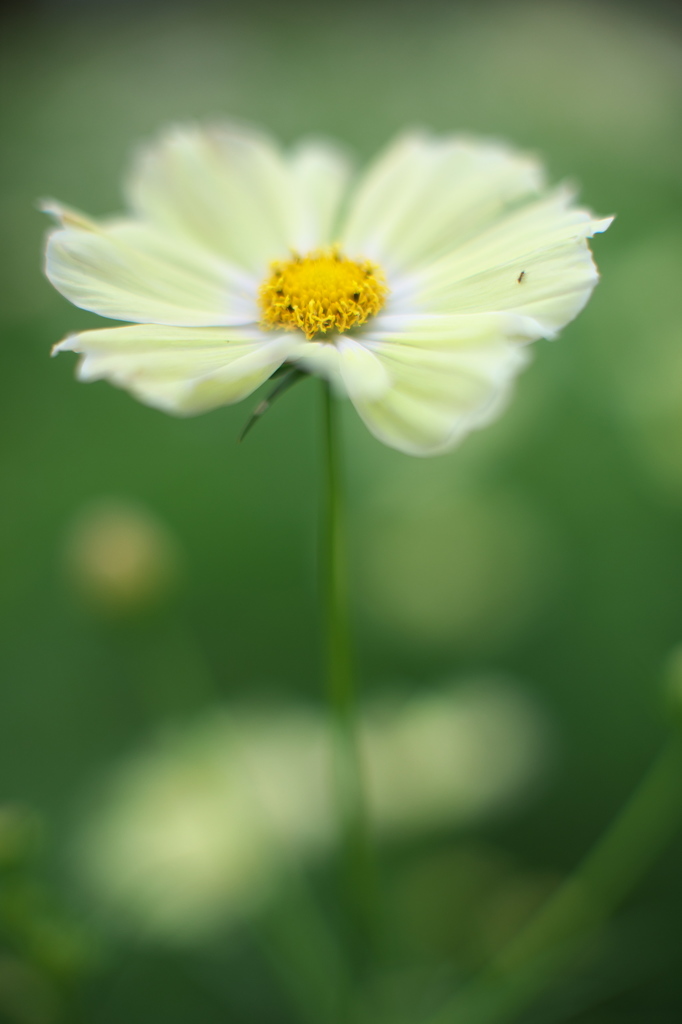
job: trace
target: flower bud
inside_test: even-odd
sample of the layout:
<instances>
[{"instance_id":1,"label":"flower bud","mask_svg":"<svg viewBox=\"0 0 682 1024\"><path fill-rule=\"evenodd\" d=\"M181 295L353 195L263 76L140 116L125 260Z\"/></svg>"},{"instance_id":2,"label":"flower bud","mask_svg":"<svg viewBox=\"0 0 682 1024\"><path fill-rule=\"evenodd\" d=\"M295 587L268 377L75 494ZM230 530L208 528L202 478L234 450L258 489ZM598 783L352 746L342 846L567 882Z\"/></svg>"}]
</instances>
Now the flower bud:
<instances>
[{"instance_id":1,"label":"flower bud","mask_svg":"<svg viewBox=\"0 0 682 1024\"><path fill-rule=\"evenodd\" d=\"M129 615L153 607L174 590L178 578L180 557L177 543L163 523L144 507L122 499L103 499L84 509L74 520L66 546L66 569L75 587L89 604L108 615Z\"/></svg>"}]
</instances>

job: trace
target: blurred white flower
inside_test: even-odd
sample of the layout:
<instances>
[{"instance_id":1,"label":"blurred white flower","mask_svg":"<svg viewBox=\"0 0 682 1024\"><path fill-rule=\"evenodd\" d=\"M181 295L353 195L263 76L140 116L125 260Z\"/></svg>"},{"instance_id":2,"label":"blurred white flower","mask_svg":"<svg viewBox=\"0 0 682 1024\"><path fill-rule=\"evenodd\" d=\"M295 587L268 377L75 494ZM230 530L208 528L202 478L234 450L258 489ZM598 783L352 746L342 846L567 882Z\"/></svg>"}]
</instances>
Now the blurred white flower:
<instances>
[{"instance_id":1,"label":"blurred white flower","mask_svg":"<svg viewBox=\"0 0 682 1024\"><path fill-rule=\"evenodd\" d=\"M322 856L335 842L336 824L326 717L311 711L290 710L273 712L217 712L128 761L115 775L108 791L101 794L77 841L78 874L97 901L122 923L171 941L191 941L258 909L296 866ZM542 764L544 730L535 708L512 687L498 681L461 686L405 701L387 699L366 708L360 731L373 827L384 836L415 835L455 823L462 824L488 815L518 797L535 778Z\"/></svg>"},{"instance_id":2,"label":"blurred white flower","mask_svg":"<svg viewBox=\"0 0 682 1024\"><path fill-rule=\"evenodd\" d=\"M292 711L278 715L216 712L186 730L169 733L159 743L126 762L113 777L109 791L102 793L78 840L79 874L98 902L110 910L115 919L153 935L184 941L230 923L257 908L283 874L292 855L308 857L331 843L332 827L327 798L326 755L327 736L322 718L311 713Z\"/></svg>"},{"instance_id":3,"label":"blurred white flower","mask_svg":"<svg viewBox=\"0 0 682 1024\"><path fill-rule=\"evenodd\" d=\"M537 775L545 754L545 728L536 707L515 688L493 678L422 694L402 703L389 699L368 709L362 732L367 781L376 826L388 834L413 834L448 824L467 824L501 809L518 798Z\"/></svg>"},{"instance_id":4,"label":"blurred white flower","mask_svg":"<svg viewBox=\"0 0 682 1024\"><path fill-rule=\"evenodd\" d=\"M284 365L329 379L338 393L347 394L371 432L386 444L413 455L432 455L452 448L467 432L490 421L501 410L515 376L526 361L525 344L541 337L552 337L584 307L598 278L586 240L610 224L575 206L570 188L547 189L539 161L495 141L412 132L399 137L355 180L345 156L329 143L309 140L285 154L270 138L251 129L223 126L173 128L140 154L126 187L133 216L97 222L53 202L44 204L62 223L47 240L46 276L74 304L133 325L87 331L67 337L55 350L81 352L80 379L107 379L149 404L175 414L190 415L243 399Z\"/></svg>"}]
</instances>

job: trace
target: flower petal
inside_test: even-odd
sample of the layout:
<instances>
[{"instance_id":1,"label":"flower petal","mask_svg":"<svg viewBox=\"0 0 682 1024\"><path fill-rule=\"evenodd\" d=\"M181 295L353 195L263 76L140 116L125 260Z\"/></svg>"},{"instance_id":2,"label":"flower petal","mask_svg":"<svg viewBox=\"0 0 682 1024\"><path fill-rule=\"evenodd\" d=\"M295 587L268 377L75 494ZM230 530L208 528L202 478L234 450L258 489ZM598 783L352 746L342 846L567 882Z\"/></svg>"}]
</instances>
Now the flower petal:
<instances>
[{"instance_id":1,"label":"flower petal","mask_svg":"<svg viewBox=\"0 0 682 1024\"><path fill-rule=\"evenodd\" d=\"M256 301L257 282L243 272L190 244L182 242L145 223L129 220L110 221L98 224L70 211L61 211L62 227L50 233L47 245L45 272L52 284L74 304L107 317L129 321L187 326L254 324L259 318Z\"/></svg>"},{"instance_id":2,"label":"flower petal","mask_svg":"<svg viewBox=\"0 0 682 1024\"><path fill-rule=\"evenodd\" d=\"M319 141L307 141L296 148L291 157L292 197L292 232L289 247L302 253L331 245L337 240L337 228L342 204L347 192L352 170L350 162L340 148L330 143Z\"/></svg>"},{"instance_id":3,"label":"flower petal","mask_svg":"<svg viewBox=\"0 0 682 1024\"><path fill-rule=\"evenodd\" d=\"M392 382L383 365L366 345L349 334L332 335L326 341L298 341L291 349L288 359L307 372L327 379L338 393L362 396L367 399L377 398L384 394Z\"/></svg>"},{"instance_id":4,"label":"flower petal","mask_svg":"<svg viewBox=\"0 0 682 1024\"><path fill-rule=\"evenodd\" d=\"M586 239L608 227L612 219L595 220L588 211L571 206L572 194L568 189L559 189L547 197L510 214L472 240L412 275L410 282L414 302L425 311L445 313L473 313L487 311L512 311L531 316L540 323L542 336L550 336L576 316L585 304L599 278Z\"/></svg>"},{"instance_id":5,"label":"flower petal","mask_svg":"<svg viewBox=\"0 0 682 1024\"><path fill-rule=\"evenodd\" d=\"M127 194L136 213L169 231L262 276L271 261L287 255L292 248L304 250L331 242L330 235L349 176L348 164L337 149L325 143L304 143L289 159L268 136L251 129L229 125L175 127L141 151L129 181Z\"/></svg>"},{"instance_id":6,"label":"flower petal","mask_svg":"<svg viewBox=\"0 0 682 1024\"><path fill-rule=\"evenodd\" d=\"M465 137L435 138L420 133L412 133L398 138L375 162L361 180L350 202L347 219L341 234L341 242L346 252L376 259L390 273L435 257L461 243L494 221L503 211L523 198L537 194L543 183L542 168L533 157L518 153L497 142L472 140Z\"/></svg>"},{"instance_id":7,"label":"flower petal","mask_svg":"<svg viewBox=\"0 0 682 1024\"><path fill-rule=\"evenodd\" d=\"M379 440L407 454L423 456L439 454L454 447L465 434L493 419L501 410L513 380L527 360L521 343L538 335L538 324L531 318L501 314L483 314L474 316L377 317L372 329L357 339L383 368L388 383L383 393L370 394L349 375L342 376L349 395L366 426Z\"/></svg>"},{"instance_id":8,"label":"flower petal","mask_svg":"<svg viewBox=\"0 0 682 1024\"><path fill-rule=\"evenodd\" d=\"M72 351L83 353L78 368L79 379L86 381L105 379L129 391L146 404L177 415L193 415L219 406L236 402L250 394L274 372L287 357L293 340L291 335L281 333L264 335L256 329L178 328L150 325L137 325L82 332L68 337L54 347L53 352Z\"/></svg>"}]
</instances>

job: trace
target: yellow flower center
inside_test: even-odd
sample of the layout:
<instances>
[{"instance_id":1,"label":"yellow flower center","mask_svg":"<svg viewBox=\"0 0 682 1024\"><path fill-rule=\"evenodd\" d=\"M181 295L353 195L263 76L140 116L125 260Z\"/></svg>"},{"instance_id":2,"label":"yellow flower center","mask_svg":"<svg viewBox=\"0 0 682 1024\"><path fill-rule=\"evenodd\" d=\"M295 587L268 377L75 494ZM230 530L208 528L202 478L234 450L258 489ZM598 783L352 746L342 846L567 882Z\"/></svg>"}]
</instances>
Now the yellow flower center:
<instances>
[{"instance_id":1,"label":"yellow flower center","mask_svg":"<svg viewBox=\"0 0 682 1024\"><path fill-rule=\"evenodd\" d=\"M262 325L267 328L301 329L309 340L318 334L325 334L331 331L344 332L364 323L384 306L388 291L382 271L379 267L367 260L350 260L334 249L312 252L305 256L294 254L290 260L271 263L271 275L259 289L259 300L262 311Z\"/></svg>"}]
</instances>

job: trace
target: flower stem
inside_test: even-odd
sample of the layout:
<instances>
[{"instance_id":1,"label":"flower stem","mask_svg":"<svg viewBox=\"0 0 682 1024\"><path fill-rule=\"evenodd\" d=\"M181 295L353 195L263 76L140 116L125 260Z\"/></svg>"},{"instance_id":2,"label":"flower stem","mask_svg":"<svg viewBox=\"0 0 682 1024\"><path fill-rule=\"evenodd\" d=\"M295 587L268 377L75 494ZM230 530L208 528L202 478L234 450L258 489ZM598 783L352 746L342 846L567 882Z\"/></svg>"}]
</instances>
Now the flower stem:
<instances>
[{"instance_id":1,"label":"flower stem","mask_svg":"<svg viewBox=\"0 0 682 1024\"><path fill-rule=\"evenodd\" d=\"M675 736L659 755L624 807L574 872L521 931L481 972L464 985L451 1001L429 1020L428 1024L505 1024L515 1020L579 955L586 942L600 930L654 860L679 824L682 817L682 742Z\"/></svg>"},{"instance_id":2,"label":"flower stem","mask_svg":"<svg viewBox=\"0 0 682 1024\"><path fill-rule=\"evenodd\" d=\"M323 425L325 457L322 551L323 583L325 602L327 651L327 684L332 728L334 782L338 807L341 854L341 884L347 938L355 966L361 966L367 952L373 916L373 876L357 723L356 697L349 612L343 483L340 447L340 433L335 400L328 383L324 383Z\"/></svg>"},{"instance_id":3,"label":"flower stem","mask_svg":"<svg viewBox=\"0 0 682 1024\"><path fill-rule=\"evenodd\" d=\"M347 1001L352 988L344 952L326 917L321 911L303 873L298 870L297 865L288 862L285 883L276 898L258 918L256 937L264 954L268 957L297 1018L303 1024L324 1024L344 1016L339 1012Z\"/></svg>"}]
</instances>

